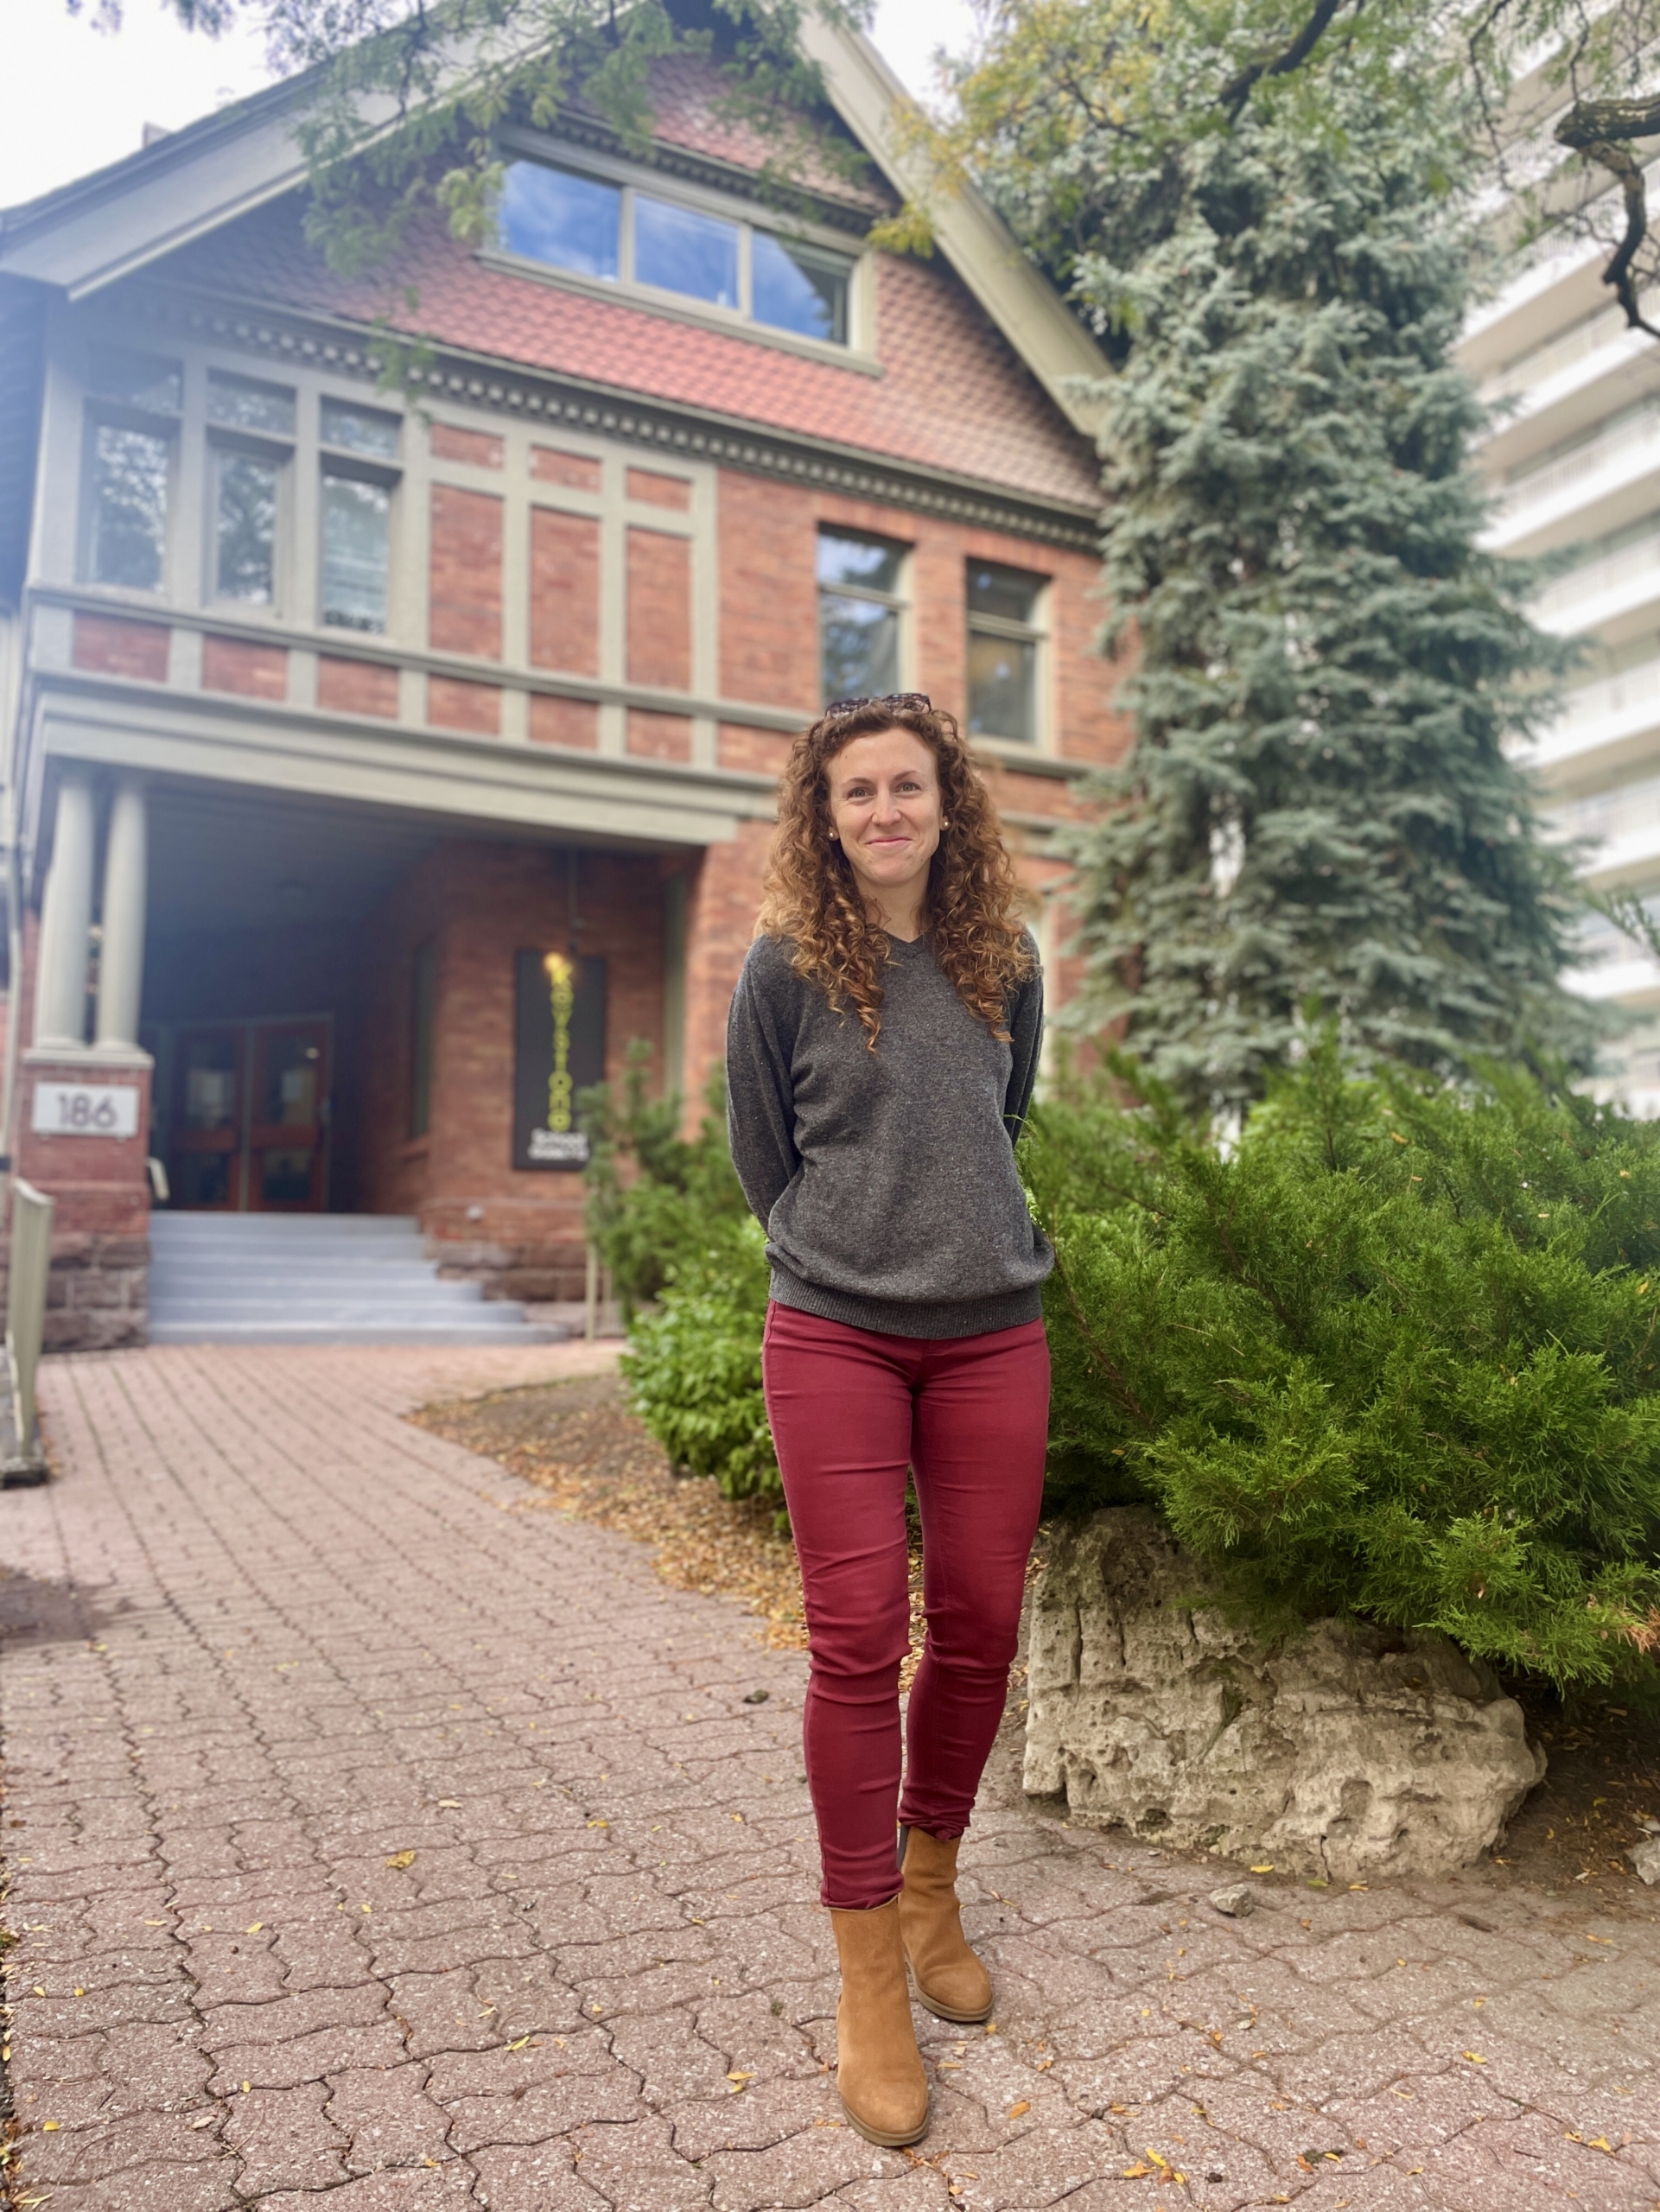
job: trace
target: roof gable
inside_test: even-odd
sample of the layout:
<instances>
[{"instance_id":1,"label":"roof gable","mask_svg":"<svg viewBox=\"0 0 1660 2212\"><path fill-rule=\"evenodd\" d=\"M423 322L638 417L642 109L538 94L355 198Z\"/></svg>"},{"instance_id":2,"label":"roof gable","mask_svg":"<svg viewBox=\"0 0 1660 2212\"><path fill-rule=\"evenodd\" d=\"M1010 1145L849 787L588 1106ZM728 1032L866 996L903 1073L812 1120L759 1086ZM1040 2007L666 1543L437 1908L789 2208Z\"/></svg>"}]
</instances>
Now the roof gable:
<instances>
[{"instance_id":1,"label":"roof gable","mask_svg":"<svg viewBox=\"0 0 1660 2212\"><path fill-rule=\"evenodd\" d=\"M271 87L50 195L0 214L0 271L55 286L74 299L89 296L302 185L306 168L290 124L303 78ZM1072 425L1089 429L1092 410L1073 389L1074 379L1104 377L1107 366L1092 341L989 207L970 187L939 200L933 210L938 250ZM804 43L821 69L830 105L894 188L903 193L909 181L894 124L906 94L867 38L811 16ZM664 136L672 144L694 136L686 114L676 108ZM394 124L392 104L385 99L370 105L370 123ZM710 124L702 117L695 127L706 139Z\"/></svg>"}]
</instances>

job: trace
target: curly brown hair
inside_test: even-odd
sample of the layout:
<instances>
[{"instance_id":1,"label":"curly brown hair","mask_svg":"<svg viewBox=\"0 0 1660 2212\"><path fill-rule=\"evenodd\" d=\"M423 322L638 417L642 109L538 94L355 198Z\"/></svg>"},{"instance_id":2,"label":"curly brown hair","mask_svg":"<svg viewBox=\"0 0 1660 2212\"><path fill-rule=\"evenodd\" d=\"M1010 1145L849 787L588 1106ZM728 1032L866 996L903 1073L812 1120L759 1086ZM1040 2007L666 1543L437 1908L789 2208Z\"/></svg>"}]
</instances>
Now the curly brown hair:
<instances>
[{"instance_id":1,"label":"curly brown hair","mask_svg":"<svg viewBox=\"0 0 1660 2212\"><path fill-rule=\"evenodd\" d=\"M824 715L797 738L781 779L778 825L770 850L756 933L790 942L796 971L822 987L834 1008L855 1011L874 1051L880 1033L883 994L880 971L892 957L885 932L870 920L850 865L832 835L827 769L847 745L860 737L902 728L927 747L936 761L944 825L931 863L925 911L936 959L967 1007L1004 1039L1009 990L1034 964L1019 913L1025 897L1004 845L995 805L951 714L908 699L902 702L869 701Z\"/></svg>"}]
</instances>

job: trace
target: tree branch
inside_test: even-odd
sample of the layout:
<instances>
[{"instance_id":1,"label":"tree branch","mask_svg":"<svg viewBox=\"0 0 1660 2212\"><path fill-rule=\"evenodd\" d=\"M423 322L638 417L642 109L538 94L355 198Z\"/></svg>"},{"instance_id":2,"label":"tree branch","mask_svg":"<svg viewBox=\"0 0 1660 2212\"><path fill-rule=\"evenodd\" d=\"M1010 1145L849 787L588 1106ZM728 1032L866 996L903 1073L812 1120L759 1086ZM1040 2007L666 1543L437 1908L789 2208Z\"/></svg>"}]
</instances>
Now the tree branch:
<instances>
[{"instance_id":1,"label":"tree branch","mask_svg":"<svg viewBox=\"0 0 1660 2212\"><path fill-rule=\"evenodd\" d=\"M1660 329L1643 315L1633 265L1649 230L1644 168L1631 150L1630 141L1660 136L1660 92L1640 100L1583 100L1575 103L1557 125L1554 135L1558 143L1606 169L1620 187L1625 211L1625 232L1602 276L1602 282L1613 289L1625 315L1627 326L1660 339Z\"/></svg>"},{"instance_id":2,"label":"tree branch","mask_svg":"<svg viewBox=\"0 0 1660 2212\"><path fill-rule=\"evenodd\" d=\"M1236 75L1222 90L1218 101L1231 123L1237 118L1256 85L1266 78L1292 73L1307 59L1346 0L1316 0L1310 15L1295 38L1279 53L1248 66Z\"/></svg>"}]
</instances>

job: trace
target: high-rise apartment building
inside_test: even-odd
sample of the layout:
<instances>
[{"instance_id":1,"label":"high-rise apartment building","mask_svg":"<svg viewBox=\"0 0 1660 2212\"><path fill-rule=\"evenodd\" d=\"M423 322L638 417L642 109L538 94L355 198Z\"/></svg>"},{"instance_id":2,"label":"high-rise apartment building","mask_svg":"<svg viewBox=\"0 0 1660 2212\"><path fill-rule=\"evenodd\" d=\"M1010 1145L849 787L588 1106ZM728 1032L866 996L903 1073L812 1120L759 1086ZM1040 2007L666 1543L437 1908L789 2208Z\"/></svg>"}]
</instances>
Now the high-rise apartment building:
<instances>
[{"instance_id":1,"label":"high-rise apartment building","mask_svg":"<svg viewBox=\"0 0 1660 2212\"><path fill-rule=\"evenodd\" d=\"M1482 457L1497 502L1489 543L1507 556L1561 555L1564 565L1537 594L1536 615L1549 632L1583 639L1583 658L1569 678L1562 712L1542 734L1531 755L1546 789L1550 816L1563 835L1582 842L1589 880L1644 898L1660 914L1660 340L1630 328L1601 279L1607 253L1579 239L1534 256L1471 321L1460 353L1486 399L1502 408ZM1593 922L1585 931L1585 963L1573 980L1589 997L1617 1002L1633 1018L1605 1050L1606 1089L1643 1115L1660 1115L1660 963L1611 925Z\"/></svg>"}]
</instances>

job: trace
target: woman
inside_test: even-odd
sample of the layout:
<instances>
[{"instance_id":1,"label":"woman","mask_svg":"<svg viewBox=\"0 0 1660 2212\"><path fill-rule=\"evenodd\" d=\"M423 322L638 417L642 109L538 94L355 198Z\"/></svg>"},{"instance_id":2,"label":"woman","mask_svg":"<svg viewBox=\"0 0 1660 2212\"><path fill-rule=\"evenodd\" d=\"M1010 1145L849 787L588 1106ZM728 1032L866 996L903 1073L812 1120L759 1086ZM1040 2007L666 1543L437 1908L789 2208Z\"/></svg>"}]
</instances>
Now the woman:
<instances>
[{"instance_id":1,"label":"woman","mask_svg":"<svg viewBox=\"0 0 1660 2212\"><path fill-rule=\"evenodd\" d=\"M843 1980L837 2018L839 2092L852 2126L884 2146L916 2142L928 2125L928 2088L912 2024L906 1961L925 2006L951 2022L984 2021L993 2009L989 1978L963 1936L955 1889L956 1853L1003 1709L1042 1482L1050 1376L1040 1294L1053 1255L1030 1219L1013 1156L1039 1060L1043 1000L1035 947L1015 918L1018 888L989 799L952 717L915 694L838 702L797 741L785 772L761 916L730 1011L727 1068L732 1150L749 1203L767 1230L773 1278L763 1358L766 1401L803 1576L811 1657L803 1738ZM913 1474L923 1529L926 1639L901 1738L897 1685L909 1635L906 1498Z\"/></svg>"}]
</instances>

